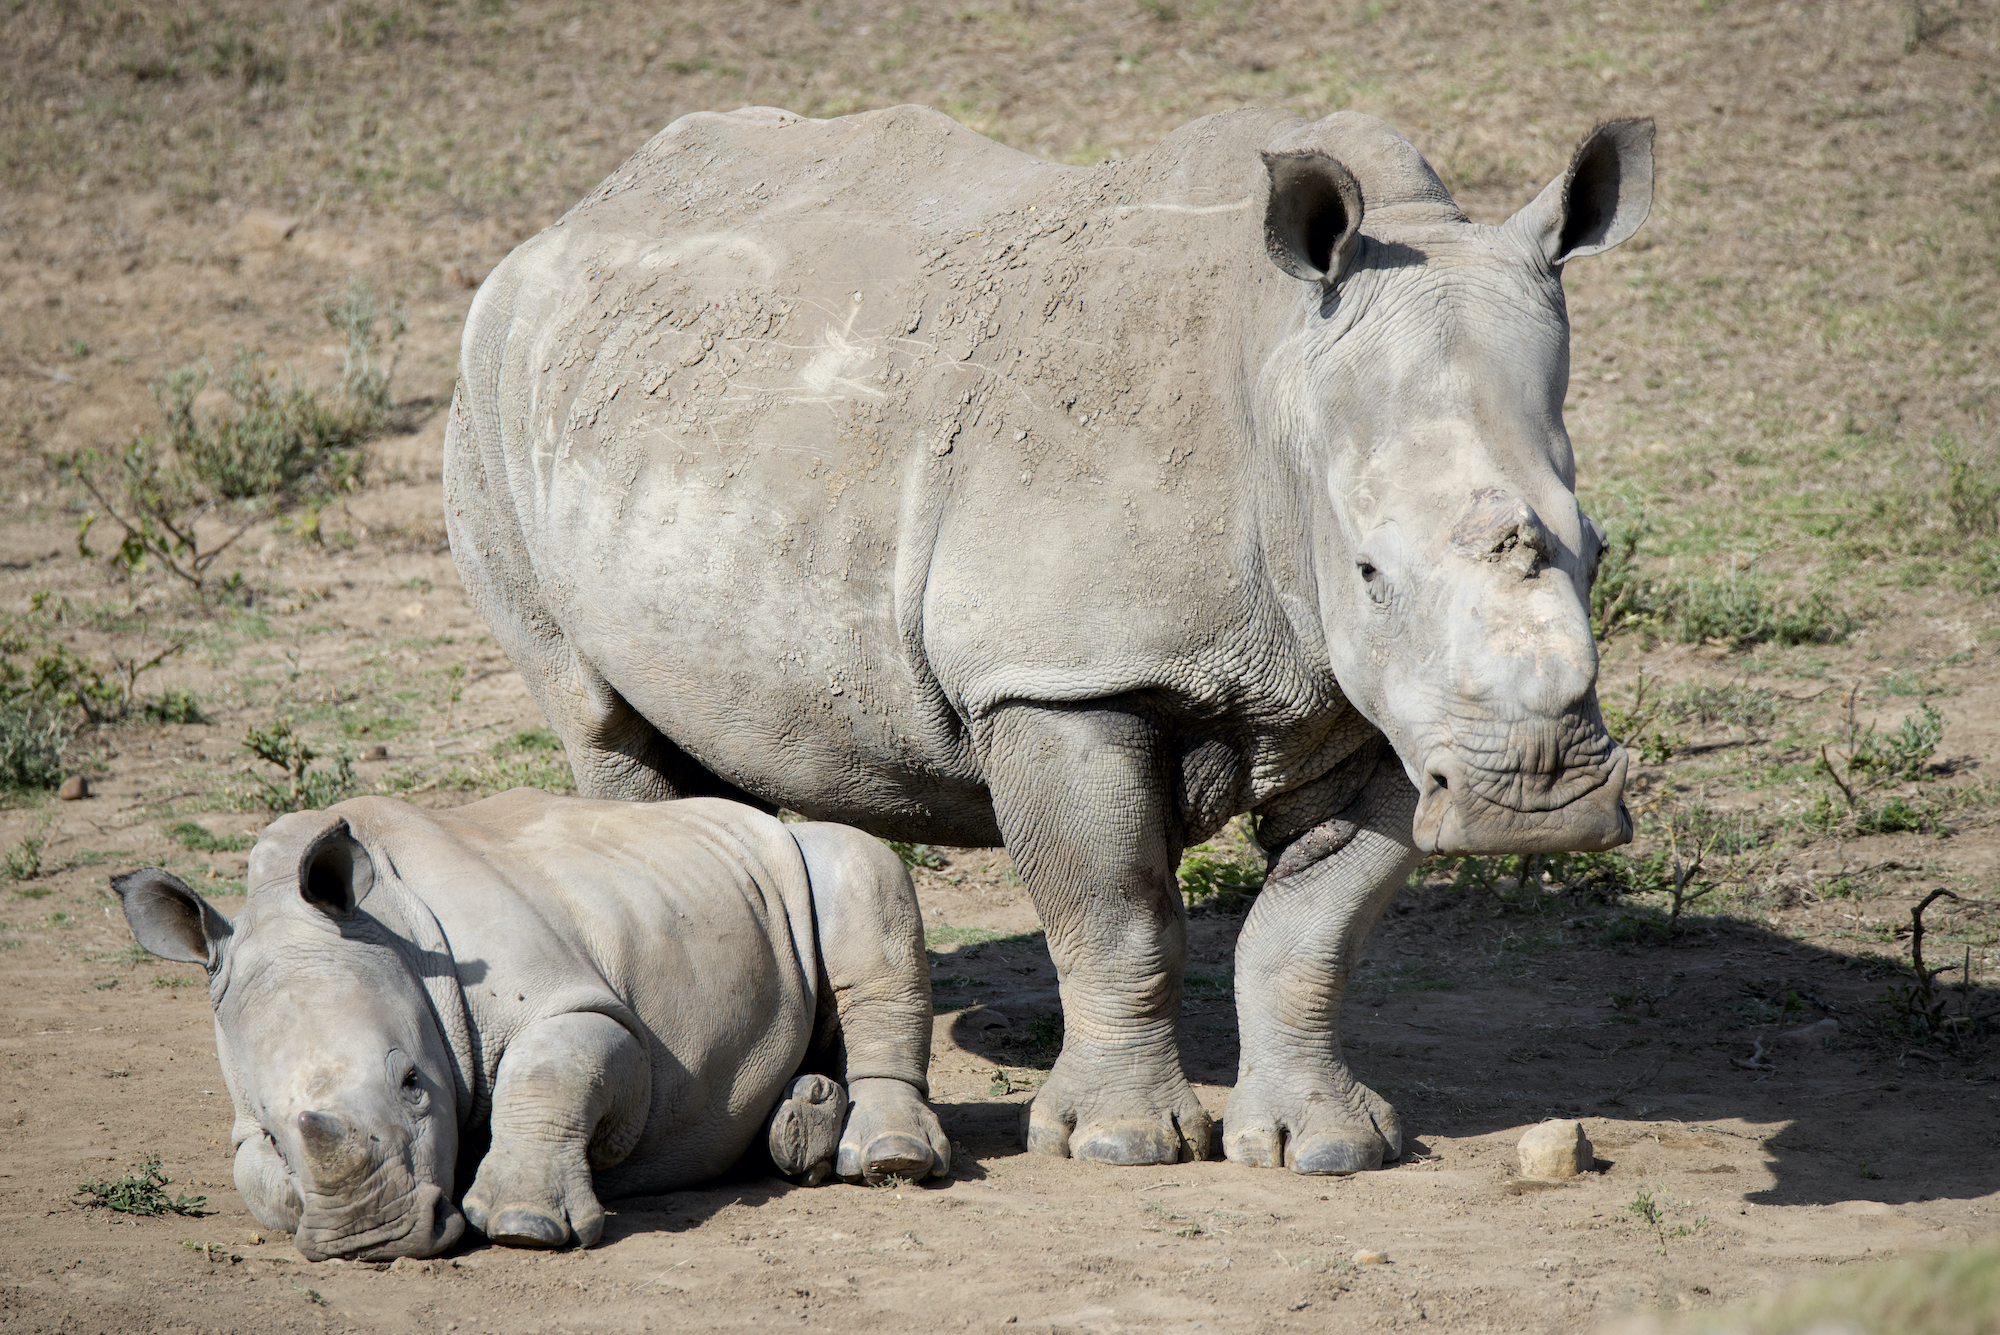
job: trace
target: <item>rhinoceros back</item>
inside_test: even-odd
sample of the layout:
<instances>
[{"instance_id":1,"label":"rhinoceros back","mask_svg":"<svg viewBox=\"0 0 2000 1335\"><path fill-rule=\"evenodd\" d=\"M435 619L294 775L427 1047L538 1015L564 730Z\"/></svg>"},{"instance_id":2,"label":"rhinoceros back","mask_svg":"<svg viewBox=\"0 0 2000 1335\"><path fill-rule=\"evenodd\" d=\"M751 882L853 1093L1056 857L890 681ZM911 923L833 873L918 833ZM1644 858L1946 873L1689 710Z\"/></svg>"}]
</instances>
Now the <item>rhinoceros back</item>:
<instances>
[{"instance_id":1,"label":"rhinoceros back","mask_svg":"<svg viewBox=\"0 0 2000 1335\"><path fill-rule=\"evenodd\" d=\"M376 861L430 908L448 939L477 1035L482 1089L489 1091L509 1037L539 1020L576 1011L606 1013L631 1028L648 1045L653 1077L653 1110L639 1144L623 1163L599 1175L608 1196L667 1189L711 1176L739 1159L807 1049L820 987L809 883L798 847L777 820L736 804L702 799L656 805L598 802L517 790L449 811L427 812L375 798L336 806Z\"/></svg>"},{"instance_id":2,"label":"rhinoceros back","mask_svg":"<svg viewBox=\"0 0 2000 1335\"><path fill-rule=\"evenodd\" d=\"M1337 708L1319 649L1293 645L1291 617L1267 592L1246 443L1255 426L1247 389L1279 323L1254 315L1294 287L1263 258L1259 145L1296 118L1246 111L1198 120L1139 158L1095 168L1064 167L1011 150L923 108L905 107L818 123L763 110L682 117L493 274L468 318L462 379L446 449L447 521L468 592L560 732L579 698L615 695L719 778L769 801L890 837L997 842L975 738L983 715L1009 700L1085 700L1136 692L1267 716L1319 715ZM1281 756L1249 768L1285 772Z\"/></svg>"}]
</instances>

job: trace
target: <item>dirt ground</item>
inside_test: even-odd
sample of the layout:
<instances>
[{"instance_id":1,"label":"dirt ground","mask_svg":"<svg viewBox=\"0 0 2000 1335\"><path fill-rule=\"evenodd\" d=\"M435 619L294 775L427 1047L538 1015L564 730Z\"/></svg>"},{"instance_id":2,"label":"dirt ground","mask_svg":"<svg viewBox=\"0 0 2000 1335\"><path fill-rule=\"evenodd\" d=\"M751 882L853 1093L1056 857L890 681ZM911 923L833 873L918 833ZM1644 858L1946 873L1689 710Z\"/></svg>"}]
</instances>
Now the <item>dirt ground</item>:
<instances>
[{"instance_id":1,"label":"dirt ground","mask_svg":"<svg viewBox=\"0 0 2000 1335\"><path fill-rule=\"evenodd\" d=\"M1483 28L1454 6L977 5L935 15L838 5L652 7L442 4L191 8L9 6L0 159L0 608L10 657L51 642L105 666L186 644L142 677L140 695L191 691L204 723L124 722L82 734L67 759L94 795L10 794L0 806L0 1232L0 1331L1137 1330L1576 1331L1623 1313L1710 1308L1866 1259L1992 1237L2000 1221L2000 1041L1938 1044L1897 1021L1911 905L1938 886L1957 892L1925 918L1953 1012L1992 1010L2000 939L2000 597L1957 576L1959 555L1809 526L1866 506L1939 471L1934 432L1990 449L1995 392L1996 18L1984 5L1509 6ZM465 604L444 543L437 467L461 321L480 277L675 113L763 101L822 115L901 100L927 100L1023 148L1080 162L1134 150L1195 113L1245 102L1359 106L1396 119L1486 220L1519 206L1594 116L1646 110L1662 118L1662 198L1646 240L1573 275L1579 365L1569 410L1587 492L1645 503L1680 527L1660 562L1721 562L1726 514L1786 578L1832 572L1857 620L1838 643L1749 648L1622 634L1607 645L1605 700L1636 713L1642 688L1682 709L1634 784L1641 803L1694 797L1763 821L1766 843L1670 936L1660 907L1465 867L1431 867L1375 934L1343 1020L1349 1061L1402 1109L1416 1144L1390 1169L1334 1181L1211 1163L1127 1170L1025 1157L1015 1128L1060 1034L1054 972L1004 853L949 849L917 874L935 965L934 1099L958 1152L948 1183L802 1189L747 1175L698 1192L616 1203L601 1247L535 1255L470 1244L433 1263L311 1265L249 1218L229 1181L228 1114L198 970L135 955L105 878L136 865L166 865L235 913L246 856L227 845L268 821L244 735L279 718L354 765L355 785L438 806L565 773L518 678ZM78 549L83 502L45 459L158 428L149 379L245 344L324 382L339 354L313 303L360 273L405 307L394 430L371 445L364 486L318 511L266 515L230 551L244 591L201 602L155 571L129 576ZM1889 834L1811 820L1817 747L1841 744L1850 689L1859 720L1888 730L1924 702L1948 720L1928 770L1899 790L1934 815ZM1240 914L1210 900L1194 915L1183 1059L1213 1113L1224 1113L1236 1058L1229 964ZM139 1220L79 1204L77 1187L154 1155L208 1214ZM1525 1127L1557 1115L1583 1121L1601 1170L1556 1186L1519 1179L1513 1148ZM291 62L290 82L253 74L274 50Z\"/></svg>"}]
</instances>

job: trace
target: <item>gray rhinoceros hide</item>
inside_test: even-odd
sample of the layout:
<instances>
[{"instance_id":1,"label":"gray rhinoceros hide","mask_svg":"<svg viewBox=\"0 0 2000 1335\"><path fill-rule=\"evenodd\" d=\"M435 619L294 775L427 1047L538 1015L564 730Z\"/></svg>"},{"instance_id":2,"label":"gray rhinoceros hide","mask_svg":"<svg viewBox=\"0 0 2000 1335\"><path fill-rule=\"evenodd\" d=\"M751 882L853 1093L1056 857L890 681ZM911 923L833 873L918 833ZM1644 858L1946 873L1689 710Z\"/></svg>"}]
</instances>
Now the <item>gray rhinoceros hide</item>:
<instances>
[{"instance_id":1,"label":"gray rhinoceros hide","mask_svg":"<svg viewBox=\"0 0 2000 1335\"><path fill-rule=\"evenodd\" d=\"M582 792L631 798L737 793L897 838L1009 846L1041 911L1064 986L1067 1045L1029 1120L1032 1145L1124 1163L1206 1153L1210 1121L1180 1075L1174 1044L1183 927L1173 873L1182 849L1253 809L1283 893L1264 917L1323 950L1314 1050L1326 1049L1350 955L1416 853L1604 848L1630 837L1621 795L1627 761L1599 716L1587 593L1602 539L1578 508L1562 409L1569 363L1561 268L1629 237L1651 201L1651 122L1602 125L1541 197L1500 228L1469 223L1412 145L1372 117L1241 111L1197 120L1130 161L1075 169L1014 152L920 107L825 121L760 109L679 119L489 277L470 313L446 449L447 524L466 587L566 745ZM1269 1056L1260 1076L1391 1154L1401 1135L1334 1053ZM1262 973L1239 971L1239 1005L1270 1005Z\"/></svg>"},{"instance_id":2,"label":"gray rhinoceros hide","mask_svg":"<svg viewBox=\"0 0 2000 1335\"><path fill-rule=\"evenodd\" d=\"M876 840L835 826L796 825L717 799L638 806L517 792L437 813L374 797L281 818L264 832L250 858L250 896L232 923L170 875L153 868L115 880L137 938L155 953L208 966L219 1057L235 1106L236 1184L260 1223L292 1231L307 1257L429 1255L445 1249L470 1222L495 1241L542 1247L597 1240L605 1198L685 1187L730 1167L769 1125L778 1166L818 1180L839 1156L848 1177L923 1176L947 1166L947 1146L924 1102L930 1014L919 918L906 871ZM795 1080L812 1047L830 1044L855 1097L821 1074ZM453 1174L461 1146L485 1142L460 1212Z\"/></svg>"}]
</instances>

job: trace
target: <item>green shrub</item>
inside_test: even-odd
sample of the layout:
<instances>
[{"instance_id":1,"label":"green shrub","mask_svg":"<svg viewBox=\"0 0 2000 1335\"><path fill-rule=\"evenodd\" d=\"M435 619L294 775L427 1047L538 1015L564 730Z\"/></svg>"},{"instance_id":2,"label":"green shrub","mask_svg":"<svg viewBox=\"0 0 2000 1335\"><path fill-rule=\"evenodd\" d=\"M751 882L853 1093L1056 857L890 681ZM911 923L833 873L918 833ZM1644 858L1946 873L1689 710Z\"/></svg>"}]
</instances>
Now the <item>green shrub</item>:
<instances>
[{"instance_id":1,"label":"green shrub","mask_svg":"<svg viewBox=\"0 0 2000 1335\"><path fill-rule=\"evenodd\" d=\"M358 447L381 428L383 412L373 404L349 402L293 379L280 387L275 373L262 364L262 354L240 349L219 383L234 407L219 414L198 414L192 404L212 378L207 367L187 367L171 372L152 386L167 426L166 440L192 489L223 500L289 496L303 490L339 490L359 473Z\"/></svg>"},{"instance_id":2,"label":"green shrub","mask_svg":"<svg viewBox=\"0 0 2000 1335\"><path fill-rule=\"evenodd\" d=\"M1853 619L1838 609L1825 591L1813 591L1798 603L1782 603L1773 599L1760 582L1747 575L1722 577L1690 576L1677 583L1655 588L1656 617L1667 634L1686 644L1717 640L1738 648L1768 642L1784 645L1839 642L1853 629Z\"/></svg>"},{"instance_id":3,"label":"green shrub","mask_svg":"<svg viewBox=\"0 0 2000 1335\"><path fill-rule=\"evenodd\" d=\"M0 685L0 788L15 790L42 790L57 787L64 778L63 756L77 729L68 712L28 692L10 692Z\"/></svg>"},{"instance_id":4,"label":"green shrub","mask_svg":"<svg viewBox=\"0 0 2000 1335\"><path fill-rule=\"evenodd\" d=\"M1852 752L1847 766L1850 778L1858 775L1879 782L1915 780L1921 777L1943 736L1946 726L1944 714L1925 701L1917 711L1906 714L1893 734L1882 736L1872 726L1852 738Z\"/></svg>"},{"instance_id":5,"label":"green shrub","mask_svg":"<svg viewBox=\"0 0 2000 1335\"><path fill-rule=\"evenodd\" d=\"M258 352L241 349L219 383L231 406L215 414L196 410L196 399L216 376L207 365L181 367L151 383L162 416L163 432L141 434L109 457L90 449L50 460L86 491L97 507L78 523L78 552L89 558L88 533L100 513L124 532L116 558L130 572L156 564L206 597L209 567L261 517L257 507L236 506L234 530L212 546L203 548L196 521L221 505L252 500L285 502L353 487L363 464L362 443L383 431L394 403L391 393L394 359L383 365L379 354L405 332L399 313L383 315L366 280L357 279L345 296L322 299L320 313L346 340L341 372L330 389L309 386L295 374L283 385ZM240 573L225 583L240 586Z\"/></svg>"},{"instance_id":6,"label":"green shrub","mask_svg":"<svg viewBox=\"0 0 2000 1335\"><path fill-rule=\"evenodd\" d=\"M1185 851L1176 876L1188 905L1212 904L1218 907L1232 907L1260 892L1268 872L1268 858L1255 840L1254 825L1248 817L1233 820L1212 839Z\"/></svg>"},{"instance_id":7,"label":"green shrub","mask_svg":"<svg viewBox=\"0 0 2000 1335\"><path fill-rule=\"evenodd\" d=\"M1965 537L2000 535L2000 469L1979 467L1963 454L1952 435L1942 434L1936 440L1936 449L1946 468L1946 479L1941 497L1955 533Z\"/></svg>"},{"instance_id":8,"label":"green shrub","mask_svg":"<svg viewBox=\"0 0 2000 1335\"><path fill-rule=\"evenodd\" d=\"M1647 573L1641 564L1640 545L1652 533L1643 511L1606 526L1607 541L1591 595L1592 622L1598 639L1607 640L1623 629L1640 628L1685 643L1720 641L1738 649L1767 642L1783 645L1839 642L1851 632L1855 622L1825 591L1812 591L1796 602L1774 596L1765 580L1747 573L1660 578Z\"/></svg>"},{"instance_id":9,"label":"green shrub","mask_svg":"<svg viewBox=\"0 0 2000 1335\"><path fill-rule=\"evenodd\" d=\"M229 852L244 851L254 846L257 837L253 834L217 835L196 822L184 821L167 828L163 833L193 852Z\"/></svg>"},{"instance_id":10,"label":"green shrub","mask_svg":"<svg viewBox=\"0 0 2000 1335\"><path fill-rule=\"evenodd\" d=\"M1817 770L1833 784L1843 802L1837 805L1830 794L1822 791L1802 819L1806 827L1827 834L1846 828L1860 834L1939 830L1942 808L1936 802L1915 802L1896 795L1878 807L1865 800L1874 790L1927 777L1928 765L1946 729L1946 717L1927 701L1905 716L1894 733L1880 734L1872 723L1861 729L1856 720L1857 687L1848 697L1845 749L1836 753L1828 744L1820 746Z\"/></svg>"},{"instance_id":11,"label":"green shrub","mask_svg":"<svg viewBox=\"0 0 2000 1335\"><path fill-rule=\"evenodd\" d=\"M1635 511L1620 521L1605 525L1606 543L1591 590L1591 619L1597 639L1604 640L1628 626L1642 623L1653 613L1654 587L1639 566L1638 545L1651 532L1643 511Z\"/></svg>"},{"instance_id":12,"label":"green shrub","mask_svg":"<svg viewBox=\"0 0 2000 1335\"><path fill-rule=\"evenodd\" d=\"M209 722L201 712L196 696L190 691L180 688L168 688L157 697L141 702L141 712L148 721L159 723L184 724L200 724Z\"/></svg>"},{"instance_id":13,"label":"green shrub","mask_svg":"<svg viewBox=\"0 0 2000 1335\"><path fill-rule=\"evenodd\" d=\"M357 479L361 464L360 445L383 430L394 403L390 389L394 363L382 367L377 359L384 346L383 318L367 280L358 278L343 296L323 298L320 309L327 322L346 339L341 372L329 391L308 386L295 375L282 387L260 353L241 349L219 383L234 409L220 414L197 414L193 402L212 377L207 367L186 367L170 373L152 386L166 425L166 441L184 473L207 495L223 499L289 497L299 493L343 490ZM399 314L390 312L386 321L386 340L400 339L405 327Z\"/></svg>"},{"instance_id":14,"label":"green shrub","mask_svg":"<svg viewBox=\"0 0 2000 1335\"><path fill-rule=\"evenodd\" d=\"M0 858L0 877L13 883L28 880L38 875L42 868L41 856L47 842L44 829L24 835L17 845Z\"/></svg>"}]
</instances>

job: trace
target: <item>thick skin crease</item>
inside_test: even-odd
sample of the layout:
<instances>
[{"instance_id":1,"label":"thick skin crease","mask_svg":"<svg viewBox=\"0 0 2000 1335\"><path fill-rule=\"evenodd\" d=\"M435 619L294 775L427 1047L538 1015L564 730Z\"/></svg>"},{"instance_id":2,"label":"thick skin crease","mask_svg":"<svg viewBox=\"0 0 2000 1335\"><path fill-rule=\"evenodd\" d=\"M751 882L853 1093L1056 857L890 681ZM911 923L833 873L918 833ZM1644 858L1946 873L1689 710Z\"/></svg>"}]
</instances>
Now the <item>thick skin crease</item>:
<instances>
[{"instance_id":1,"label":"thick skin crease","mask_svg":"<svg viewBox=\"0 0 2000 1335\"><path fill-rule=\"evenodd\" d=\"M761 107L679 119L486 280L469 315L445 452L446 521L465 586L566 745L582 793L624 799L736 794L893 838L1007 846L1028 882L1062 978L1067 1044L1025 1123L1032 1149L1127 1164L1208 1155L1214 1131L1183 1076L1176 1039L1185 921L1172 875L1182 850L1247 810L1295 880L1322 942L1308 1035L1262 1048L1223 1145L1233 1157L1328 1172L1395 1152L1394 1118L1338 1062L1338 985L1408 853L1608 848L1629 838L1624 754L1603 728L1586 600L1602 537L1578 509L1563 413L1569 352L1562 268L1629 237L1651 204L1651 122L1601 125L1538 199L1499 228L1469 223L1413 146L1381 121L1349 112L1311 123L1271 110L1208 116L1126 162L1070 168L1005 149L925 108L900 107L824 122ZM1262 961L1238 974L1239 1004L1251 1028L1279 1026L1307 985ZM1304 1116L1315 1143L1377 1147L1290 1155L1271 1145Z\"/></svg>"},{"instance_id":2,"label":"thick skin crease","mask_svg":"<svg viewBox=\"0 0 2000 1335\"><path fill-rule=\"evenodd\" d=\"M208 965L219 1056L235 1106L236 1184L260 1224L290 1232L308 1259L426 1257L451 1247L468 1225L501 1244L549 1248L597 1241L607 1198L684 1188L730 1168L761 1137L779 1170L806 1180L920 1178L949 1170L949 1144L926 1102L931 1009L920 916L907 870L881 843L845 826L789 823L727 800L624 805L518 790L444 813L371 797L281 818L264 832L250 858L251 894L231 923L170 874L151 868L114 879L137 939L156 955ZM470 1182L455 1182L462 1146L479 1147Z\"/></svg>"}]
</instances>

